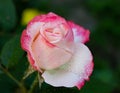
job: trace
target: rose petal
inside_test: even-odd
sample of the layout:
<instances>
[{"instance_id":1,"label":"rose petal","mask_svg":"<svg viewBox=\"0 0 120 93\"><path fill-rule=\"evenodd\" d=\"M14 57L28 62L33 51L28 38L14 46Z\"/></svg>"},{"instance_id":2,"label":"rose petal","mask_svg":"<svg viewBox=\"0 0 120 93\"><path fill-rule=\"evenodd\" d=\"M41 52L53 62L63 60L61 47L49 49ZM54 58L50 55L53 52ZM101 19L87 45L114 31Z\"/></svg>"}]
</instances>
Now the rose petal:
<instances>
[{"instance_id":1,"label":"rose petal","mask_svg":"<svg viewBox=\"0 0 120 93\"><path fill-rule=\"evenodd\" d=\"M36 37L36 36L39 32L39 29L40 27L43 23L38 22L31 25L28 25L27 29L23 31L21 38L21 47L26 51L28 55L27 54L28 58L28 59L31 65L36 69L40 71L40 67L39 69L38 67L33 56L31 47L32 43Z\"/></svg>"},{"instance_id":2,"label":"rose petal","mask_svg":"<svg viewBox=\"0 0 120 93\"><path fill-rule=\"evenodd\" d=\"M68 21L68 23L71 27L73 31L74 38L74 42L78 42L85 43L88 41L89 41L89 39L90 31L88 29L84 29L84 28L70 21Z\"/></svg>"},{"instance_id":3,"label":"rose petal","mask_svg":"<svg viewBox=\"0 0 120 93\"><path fill-rule=\"evenodd\" d=\"M53 25L57 24L66 23L65 19L59 16L54 13L50 12L51 13L39 15L32 19L29 23L29 25L34 23L37 22L43 22L47 23L52 22Z\"/></svg>"},{"instance_id":4,"label":"rose petal","mask_svg":"<svg viewBox=\"0 0 120 93\"><path fill-rule=\"evenodd\" d=\"M38 36L34 42L33 41L32 48L32 54L34 55L35 61L38 65L40 69L41 68L47 70L56 68L66 63L67 62L69 62L70 58L71 60L72 55L71 53L61 48L59 48L55 46L51 46L49 42L46 42L44 38L40 35L38 35Z\"/></svg>"},{"instance_id":5,"label":"rose petal","mask_svg":"<svg viewBox=\"0 0 120 93\"><path fill-rule=\"evenodd\" d=\"M81 44L76 44L76 50L74 56L71 60L70 62L69 62L57 69L45 71L42 75L43 79L44 77L45 82L51 85L55 86L59 86L72 87L76 86L80 89L84 84L85 80L88 80L93 70L93 64L92 60L93 60L91 53L87 47L85 45Z\"/></svg>"}]
</instances>

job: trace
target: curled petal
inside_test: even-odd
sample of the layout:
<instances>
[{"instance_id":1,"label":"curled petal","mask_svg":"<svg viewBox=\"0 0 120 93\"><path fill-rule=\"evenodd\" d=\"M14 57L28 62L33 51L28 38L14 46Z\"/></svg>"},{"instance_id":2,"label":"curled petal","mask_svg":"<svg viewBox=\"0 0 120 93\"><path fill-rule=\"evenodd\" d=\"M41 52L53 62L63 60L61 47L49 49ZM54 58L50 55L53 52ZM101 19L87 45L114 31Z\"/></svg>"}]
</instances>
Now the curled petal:
<instances>
[{"instance_id":1,"label":"curled petal","mask_svg":"<svg viewBox=\"0 0 120 93\"><path fill-rule=\"evenodd\" d=\"M84 84L85 80L89 80L89 76L90 76L93 70L93 64L92 60L93 60L91 53L87 47L83 44L77 44L74 46L76 46L75 50L76 49L75 53L73 57L70 61L71 62L69 62L62 66L57 69L45 71L42 75L43 79L44 77L45 82L54 86L60 86L71 87L78 86L76 87L80 89Z\"/></svg>"},{"instance_id":2,"label":"curled petal","mask_svg":"<svg viewBox=\"0 0 120 93\"><path fill-rule=\"evenodd\" d=\"M31 47L32 43L36 37L39 32L39 27L43 24L39 22L37 23L32 24L34 25L29 25L26 30L25 29L22 33L21 40L21 47L27 52L27 56L30 63L35 69L40 71L40 70L35 61L34 57L32 53L32 48Z\"/></svg>"},{"instance_id":3,"label":"curled petal","mask_svg":"<svg viewBox=\"0 0 120 93\"><path fill-rule=\"evenodd\" d=\"M90 31L88 29L84 29L84 28L70 21L68 21L68 23L71 27L73 32L74 38L74 42L78 42L85 43L88 41L89 41L89 39Z\"/></svg>"}]
</instances>

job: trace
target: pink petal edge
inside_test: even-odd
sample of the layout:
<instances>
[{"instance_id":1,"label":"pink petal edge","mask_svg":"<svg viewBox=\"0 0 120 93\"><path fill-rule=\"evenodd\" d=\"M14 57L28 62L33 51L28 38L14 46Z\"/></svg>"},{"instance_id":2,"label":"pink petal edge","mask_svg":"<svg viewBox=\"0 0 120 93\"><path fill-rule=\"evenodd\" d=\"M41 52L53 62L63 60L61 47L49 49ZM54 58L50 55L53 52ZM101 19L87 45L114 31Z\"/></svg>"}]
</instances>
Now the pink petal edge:
<instances>
[{"instance_id":1,"label":"pink petal edge","mask_svg":"<svg viewBox=\"0 0 120 93\"><path fill-rule=\"evenodd\" d=\"M78 42L85 43L89 41L89 39L90 31L88 29L84 29L83 27L78 25L71 21L68 21L68 23L72 29L74 37L74 42Z\"/></svg>"},{"instance_id":2,"label":"pink petal edge","mask_svg":"<svg viewBox=\"0 0 120 93\"><path fill-rule=\"evenodd\" d=\"M21 46L23 49L24 50L27 52L27 56L29 61L31 65L31 67L32 65L34 69L39 71L42 72L41 70L37 65L32 54L32 51L31 46L33 41L35 37L38 32L38 30L36 29L39 29L38 25L40 25L40 23L35 23L34 25L30 25L26 28L28 29L26 29L22 32L21 41ZM33 31L36 31L36 33L31 32ZM37 26L38 28L35 27Z\"/></svg>"},{"instance_id":3,"label":"pink petal edge","mask_svg":"<svg viewBox=\"0 0 120 93\"><path fill-rule=\"evenodd\" d=\"M33 18L28 24L29 25L31 25L36 22L46 22L44 23L49 22L56 22L53 24L56 24L67 23L65 19L60 16L57 15L57 14L50 12L47 14L45 14L39 15Z\"/></svg>"},{"instance_id":4,"label":"pink petal edge","mask_svg":"<svg viewBox=\"0 0 120 93\"><path fill-rule=\"evenodd\" d=\"M94 63L93 62L91 63L87 65L86 64L85 70L86 68L86 74L89 76L91 76L94 66ZM76 85L76 86L79 90L84 86L85 82L86 81L84 80L89 81L89 78L86 79L81 81L79 81Z\"/></svg>"},{"instance_id":5,"label":"pink petal edge","mask_svg":"<svg viewBox=\"0 0 120 93\"><path fill-rule=\"evenodd\" d=\"M38 69L37 68L34 64L35 64L35 62L32 56L31 55L31 54L29 50L29 46L31 39L30 35L29 37L26 31L25 29L22 33L21 40L21 47L27 52L27 56L30 63L33 67L34 69Z\"/></svg>"}]
</instances>

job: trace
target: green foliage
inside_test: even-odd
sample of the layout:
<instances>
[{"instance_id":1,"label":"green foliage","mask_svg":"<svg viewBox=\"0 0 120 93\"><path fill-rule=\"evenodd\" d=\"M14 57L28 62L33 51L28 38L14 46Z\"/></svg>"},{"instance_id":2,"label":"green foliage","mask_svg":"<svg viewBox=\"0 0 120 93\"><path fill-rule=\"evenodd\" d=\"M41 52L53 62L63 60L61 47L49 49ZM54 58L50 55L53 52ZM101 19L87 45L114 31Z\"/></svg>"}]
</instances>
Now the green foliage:
<instances>
[{"instance_id":1,"label":"green foliage","mask_svg":"<svg viewBox=\"0 0 120 93\"><path fill-rule=\"evenodd\" d=\"M15 83L11 81L11 79L4 74L0 74L0 92L3 93L13 93L14 90L15 92L15 88L13 88L17 85Z\"/></svg>"},{"instance_id":2,"label":"green foliage","mask_svg":"<svg viewBox=\"0 0 120 93\"><path fill-rule=\"evenodd\" d=\"M0 71L0 75L2 73L1 69Z\"/></svg>"},{"instance_id":3,"label":"green foliage","mask_svg":"<svg viewBox=\"0 0 120 93\"><path fill-rule=\"evenodd\" d=\"M4 46L1 53L1 60L4 65L9 68L17 64L23 55L24 52L23 51L20 46L20 36L15 36L15 37L8 41Z\"/></svg>"},{"instance_id":4,"label":"green foliage","mask_svg":"<svg viewBox=\"0 0 120 93\"><path fill-rule=\"evenodd\" d=\"M109 84L106 83L101 81L98 79L94 77L91 77L90 82L87 83L83 88L84 89L81 89L80 93L111 93L111 91L112 91L114 87ZM104 77L104 76L103 75L103 77Z\"/></svg>"},{"instance_id":5,"label":"green foliage","mask_svg":"<svg viewBox=\"0 0 120 93\"><path fill-rule=\"evenodd\" d=\"M1 0L0 3L0 28L10 31L10 28L11 30L14 26L15 28L16 22L16 16L15 7L12 1L13 0Z\"/></svg>"}]
</instances>

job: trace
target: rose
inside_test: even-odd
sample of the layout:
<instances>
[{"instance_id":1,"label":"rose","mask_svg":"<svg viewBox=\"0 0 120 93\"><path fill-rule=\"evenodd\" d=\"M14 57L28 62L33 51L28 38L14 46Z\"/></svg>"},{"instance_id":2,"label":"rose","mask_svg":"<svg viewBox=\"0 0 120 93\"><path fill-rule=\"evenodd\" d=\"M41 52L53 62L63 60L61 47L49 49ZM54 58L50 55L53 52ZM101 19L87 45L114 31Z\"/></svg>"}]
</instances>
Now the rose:
<instances>
[{"instance_id":1,"label":"rose","mask_svg":"<svg viewBox=\"0 0 120 93\"><path fill-rule=\"evenodd\" d=\"M37 16L29 22L27 27L23 32L21 38L21 45L23 49L27 52L27 56L30 63L33 67L33 68L41 73L43 78L44 78L45 82L54 86L60 86L71 87L76 86L80 89L84 84L85 80L88 80L93 70L93 60L92 55L88 48L84 45L85 42L89 40L89 36L90 32L82 27L72 22L68 21L67 21L63 18L53 13L50 13L46 14Z\"/></svg>"}]
</instances>

